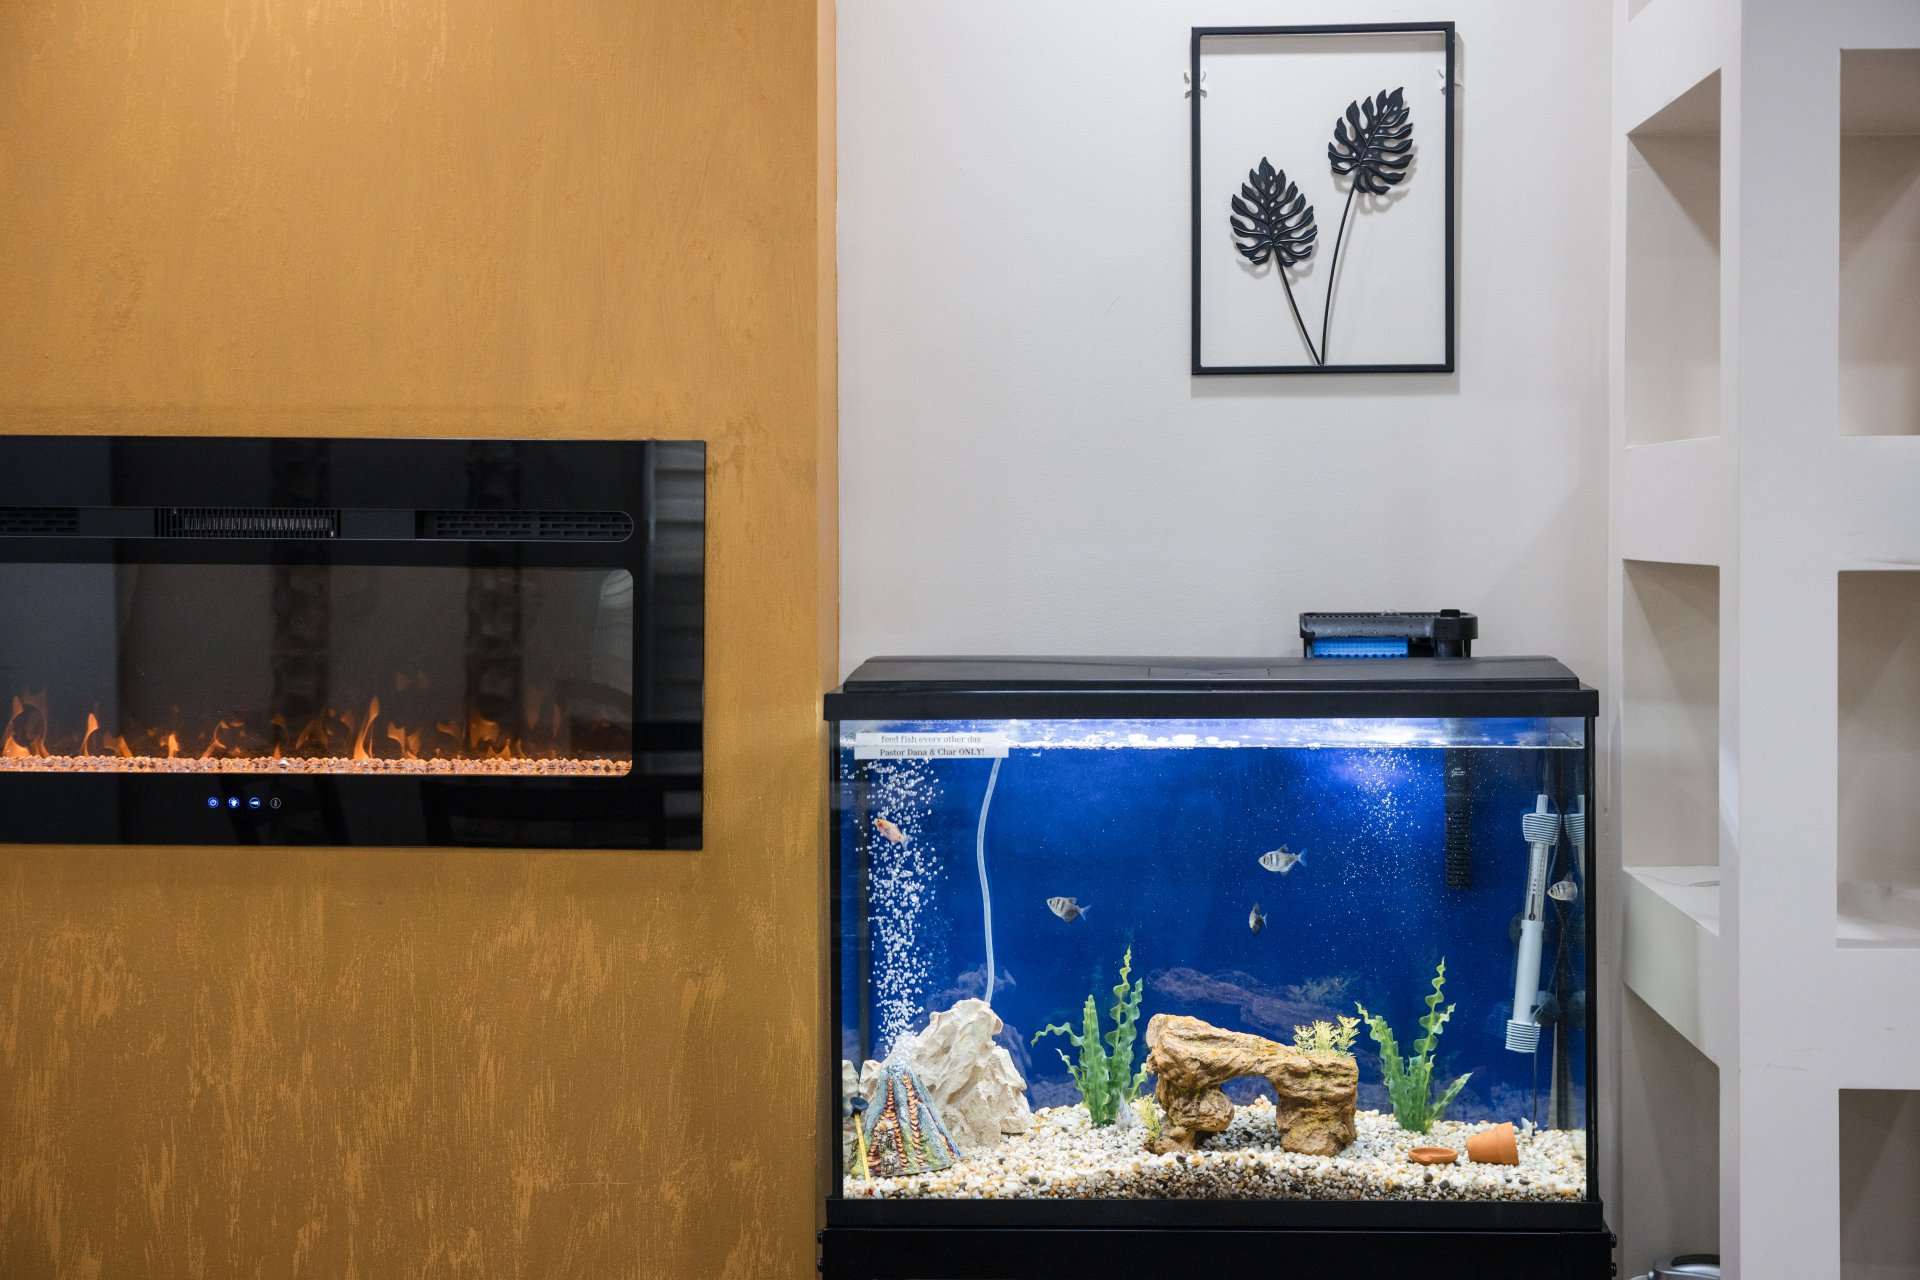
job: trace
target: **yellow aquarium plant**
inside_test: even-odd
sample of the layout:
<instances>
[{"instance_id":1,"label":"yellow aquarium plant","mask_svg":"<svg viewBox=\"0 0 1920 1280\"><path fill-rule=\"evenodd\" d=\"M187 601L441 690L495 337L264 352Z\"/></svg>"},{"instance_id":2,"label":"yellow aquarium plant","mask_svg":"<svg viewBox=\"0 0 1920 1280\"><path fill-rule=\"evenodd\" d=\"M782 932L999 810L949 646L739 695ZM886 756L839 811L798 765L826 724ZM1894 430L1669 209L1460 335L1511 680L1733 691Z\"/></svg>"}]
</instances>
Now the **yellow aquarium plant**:
<instances>
[{"instance_id":1,"label":"yellow aquarium plant","mask_svg":"<svg viewBox=\"0 0 1920 1280\"><path fill-rule=\"evenodd\" d=\"M1158 1142L1162 1137L1159 1108L1152 1097L1144 1096L1135 1098L1128 1104L1143 1126L1149 1143Z\"/></svg>"},{"instance_id":2,"label":"yellow aquarium plant","mask_svg":"<svg viewBox=\"0 0 1920 1280\"><path fill-rule=\"evenodd\" d=\"M1308 1053L1330 1052L1352 1056L1352 1046L1357 1036L1359 1018L1345 1015L1336 1015L1338 1026L1326 1020L1317 1020L1310 1025L1294 1025L1293 1048Z\"/></svg>"},{"instance_id":3,"label":"yellow aquarium plant","mask_svg":"<svg viewBox=\"0 0 1920 1280\"><path fill-rule=\"evenodd\" d=\"M854 1140L854 1164L860 1179L865 1182L871 1179L870 1161L863 1117L856 1117Z\"/></svg>"},{"instance_id":4,"label":"yellow aquarium plant","mask_svg":"<svg viewBox=\"0 0 1920 1280\"><path fill-rule=\"evenodd\" d=\"M1432 984L1432 993L1424 998L1428 1012L1418 1020L1423 1034L1412 1043L1412 1053L1402 1059L1392 1029L1384 1017L1370 1014L1363 1005L1356 1005L1379 1049L1383 1075L1397 1123L1408 1132L1426 1133L1458 1095L1471 1073L1456 1078L1436 1099L1431 1096L1433 1052L1442 1029L1454 1009L1453 1004L1441 1009L1445 965L1442 957Z\"/></svg>"}]
</instances>

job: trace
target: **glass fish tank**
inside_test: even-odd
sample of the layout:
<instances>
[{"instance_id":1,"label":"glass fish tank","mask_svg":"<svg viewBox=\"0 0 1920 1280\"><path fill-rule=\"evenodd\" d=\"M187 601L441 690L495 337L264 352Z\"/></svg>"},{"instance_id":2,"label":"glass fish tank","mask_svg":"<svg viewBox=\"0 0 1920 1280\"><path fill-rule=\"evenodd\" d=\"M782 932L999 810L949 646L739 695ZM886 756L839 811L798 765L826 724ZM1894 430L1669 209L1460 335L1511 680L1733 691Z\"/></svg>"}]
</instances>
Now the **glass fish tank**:
<instances>
[{"instance_id":1,"label":"glass fish tank","mask_svg":"<svg viewBox=\"0 0 1920 1280\"><path fill-rule=\"evenodd\" d=\"M828 1272L895 1229L949 1228L956 1242L995 1228L1379 1228L1506 1247L1526 1237L1558 1243L1521 1261L1562 1275L1607 1274L1607 1240L1596 1190L1592 739L1598 696L1550 659L873 659L826 697L833 738L832 1009L836 1038L826 1243ZM950 1274L928 1258L913 1275Z\"/></svg>"}]
</instances>

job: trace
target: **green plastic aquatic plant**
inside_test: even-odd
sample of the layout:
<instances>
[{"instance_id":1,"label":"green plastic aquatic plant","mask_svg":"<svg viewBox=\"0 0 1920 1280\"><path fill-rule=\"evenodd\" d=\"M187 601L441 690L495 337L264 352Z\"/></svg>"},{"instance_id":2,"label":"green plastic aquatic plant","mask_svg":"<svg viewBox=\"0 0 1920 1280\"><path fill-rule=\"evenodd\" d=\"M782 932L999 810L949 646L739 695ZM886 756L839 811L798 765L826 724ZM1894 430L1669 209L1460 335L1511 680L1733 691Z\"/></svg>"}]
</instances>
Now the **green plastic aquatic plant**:
<instances>
[{"instance_id":1,"label":"green plastic aquatic plant","mask_svg":"<svg viewBox=\"0 0 1920 1280\"><path fill-rule=\"evenodd\" d=\"M1424 1134L1454 1100L1472 1073L1459 1076L1435 1099L1431 1094L1434 1048L1443 1027L1453 1011L1453 1004L1440 1009L1445 970L1444 957L1432 982L1432 994L1424 998L1428 1012L1418 1020L1424 1034L1412 1043L1412 1053L1402 1059L1392 1029L1384 1017L1371 1015L1362 1004L1356 1006L1380 1052L1383 1074L1397 1123L1405 1130Z\"/></svg>"},{"instance_id":2,"label":"green plastic aquatic plant","mask_svg":"<svg viewBox=\"0 0 1920 1280\"><path fill-rule=\"evenodd\" d=\"M1034 1043L1048 1034L1065 1035L1079 1051L1078 1065L1062 1050L1058 1050L1088 1110L1093 1126L1111 1126L1117 1122L1120 1107L1137 1095L1148 1074L1144 1066L1134 1075L1132 1065L1144 979L1129 983L1131 954L1129 947L1119 969L1120 982L1112 989L1116 1001L1109 1011L1115 1026L1102 1037L1095 994L1090 994L1085 1002L1082 1030L1077 1033L1065 1024L1052 1024L1033 1035Z\"/></svg>"}]
</instances>

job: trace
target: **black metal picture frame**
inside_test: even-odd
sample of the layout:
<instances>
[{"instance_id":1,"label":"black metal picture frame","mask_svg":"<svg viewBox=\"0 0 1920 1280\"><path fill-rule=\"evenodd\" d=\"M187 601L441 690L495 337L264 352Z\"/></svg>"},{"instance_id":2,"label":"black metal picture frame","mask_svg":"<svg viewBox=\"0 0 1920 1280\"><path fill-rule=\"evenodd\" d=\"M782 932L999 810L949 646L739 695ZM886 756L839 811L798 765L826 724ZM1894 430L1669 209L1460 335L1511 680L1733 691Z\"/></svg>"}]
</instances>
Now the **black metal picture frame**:
<instances>
[{"instance_id":1,"label":"black metal picture frame","mask_svg":"<svg viewBox=\"0 0 1920 1280\"><path fill-rule=\"evenodd\" d=\"M1191 372L1195 375L1350 374L1450 374L1456 371L1455 182L1456 24L1445 22L1269 26L1193 27L1190 40L1191 218ZM1230 192L1202 189L1203 41L1210 37L1343 36L1427 33L1441 37L1444 47L1442 134L1443 166L1444 359L1434 362L1336 364L1323 360L1335 270L1328 269L1329 295L1323 311L1320 350L1288 287L1288 301L1313 361L1293 364L1210 364L1205 360L1202 281L1204 240L1225 230ZM1233 230L1240 253L1258 265L1270 259L1284 283L1286 266L1313 252L1317 232L1312 210L1284 174L1263 164L1250 173L1239 197L1232 198ZM1336 174L1348 175L1349 190L1381 191L1404 176L1407 163L1407 112L1397 92L1368 97L1373 86L1354 85L1356 97L1328 150ZM1420 120L1423 146L1436 125ZM1338 267L1339 238L1332 254Z\"/></svg>"}]
</instances>

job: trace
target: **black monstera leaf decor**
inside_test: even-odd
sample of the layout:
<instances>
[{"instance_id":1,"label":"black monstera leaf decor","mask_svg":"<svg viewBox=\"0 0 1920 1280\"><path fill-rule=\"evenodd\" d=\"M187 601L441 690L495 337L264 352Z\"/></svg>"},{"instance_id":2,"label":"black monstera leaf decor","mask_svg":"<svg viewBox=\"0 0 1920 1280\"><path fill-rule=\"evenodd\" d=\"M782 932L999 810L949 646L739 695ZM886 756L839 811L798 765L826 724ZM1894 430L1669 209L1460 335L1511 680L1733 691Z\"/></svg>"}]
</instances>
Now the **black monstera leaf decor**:
<instances>
[{"instance_id":1,"label":"black monstera leaf decor","mask_svg":"<svg viewBox=\"0 0 1920 1280\"><path fill-rule=\"evenodd\" d=\"M1303 260L1313 254L1317 232L1313 208L1281 169L1276 171L1264 156L1231 202L1236 216L1230 219L1241 253L1257 266L1266 262L1276 256L1283 267Z\"/></svg>"},{"instance_id":2,"label":"black monstera leaf decor","mask_svg":"<svg viewBox=\"0 0 1920 1280\"><path fill-rule=\"evenodd\" d=\"M1274 261L1288 296L1289 305L1314 364L1324 366L1342 245L1356 193L1385 197L1408 176L1413 158L1413 124L1402 86L1352 101L1337 121L1327 154L1334 177L1349 177L1347 195L1334 245L1318 347L1301 319L1286 268L1309 258L1314 253L1318 231L1311 206L1295 184L1263 157L1231 202L1235 216L1230 221L1238 250L1255 266Z\"/></svg>"},{"instance_id":3,"label":"black monstera leaf decor","mask_svg":"<svg viewBox=\"0 0 1920 1280\"><path fill-rule=\"evenodd\" d=\"M1412 126L1402 87L1348 104L1344 118L1336 121L1334 138L1328 147L1328 155L1334 175L1353 175L1351 189L1382 196L1406 177L1412 158Z\"/></svg>"},{"instance_id":4,"label":"black monstera leaf decor","mask_svg":"<svg viewBox=\"0 0 1920 1280\"><path fill-rule=\"evenodd\" d=\"M1316 363L1321 362L1309 332L1301 318L1285 268L1313 255L1318 232L1312 207L1282 170L1276 170L1264 156L1230 203L1235 214L1230 220L1238 251L1256 266L1274 261L1297 325Z\"/></svg>"}]
</instances>

